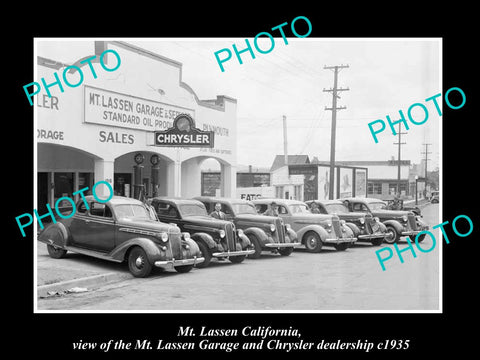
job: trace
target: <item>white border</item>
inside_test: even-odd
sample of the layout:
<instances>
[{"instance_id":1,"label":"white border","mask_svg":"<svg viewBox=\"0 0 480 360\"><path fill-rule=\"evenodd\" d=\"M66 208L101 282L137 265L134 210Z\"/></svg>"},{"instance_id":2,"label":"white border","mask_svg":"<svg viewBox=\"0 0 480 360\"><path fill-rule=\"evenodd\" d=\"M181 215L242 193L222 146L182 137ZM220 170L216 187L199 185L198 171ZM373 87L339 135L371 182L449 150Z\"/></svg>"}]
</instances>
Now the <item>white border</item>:
<instances>
[{"instance_id":1,"label":"white border","mask_svg":"<svg viewBox=\"0 0 480 360\"><path fill-rule=\"evenodd\" d=\"M182 313L188 314L193 313L197 314L238 313L265 314L294 314L353 313L357 314L368 313L443 313L443 288L442 284L443 274L443 246L439 246L439 310L38 310L37 279L37 222L33 221L33 230L34 240L33 244L34 264L34 286L33 290L34 298L34 313L85 313L104 314L116 313L120 314L143 313L177 314ZM222 41L233 40L242 38L132 38L112 38L92 37L90 38L33 38L34 54L33 60L34 64L34 76L37 76L37 41L64 41L67 39L71 41L169 41ZM425 38L390 38L386 37L382 38L292 38L288 37L288 41L402 41L416 41L437 40L439 45L439 77L440 87L439 91L443 92L443 80L442 76L443 64L443 38L439 37ZM439 177L440 189L439 216L440 222L443 222L443 213L442 209L443 199L443 145L442 141L443 125L443 114L442 117L442 123L439 129ZM38 116L36 102L35 98L34 105L34 149L33 153L34 159L34 167L33 178L34 187L33 210L36 206L37 190L37 134Z\"/></svg>"}]
</instances>

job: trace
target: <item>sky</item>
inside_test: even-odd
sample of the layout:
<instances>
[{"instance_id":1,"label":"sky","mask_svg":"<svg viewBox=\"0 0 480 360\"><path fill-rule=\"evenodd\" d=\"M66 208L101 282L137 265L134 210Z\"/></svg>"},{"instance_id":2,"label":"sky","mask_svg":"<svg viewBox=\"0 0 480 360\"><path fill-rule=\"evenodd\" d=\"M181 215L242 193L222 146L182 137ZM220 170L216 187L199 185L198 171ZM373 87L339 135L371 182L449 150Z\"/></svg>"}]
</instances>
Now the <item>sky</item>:
<instances>
[{"instance_id":1,"label":"sky","mask_svg":"<svg viewBox=\"0 0 480 360\"><path fill-rule=\"evenodd\" d=\"M222 72L215 58L214 52L227 48L233 53L232 43L240 50L246 47L245 38L222 38L186 39L182 38L148 39L125 38L120 39L182 63L182 80L192 88L200 99L214 99L218 95L225 95L237 99L237 164L269 168L276 154L283 154L283 114L287 120L288 154L315 156L324 161L330 160L330 139L332 111L324 109L332 106L332 94L323 90L333 88L334 72L323 66L349 65L338 73L338 87L350 89L339 93L338 105L347 107L337 112L336 147L336 161L361 160L389 160L398 155L398 137L391 134L388 124L375 143L367 123L380 119L387 123L386 116L390 115L391 121L400 119L399 109L407 116L407 110L414 103L425 104L429 113L428 119L422 126L408 122L409 128L406 135L402 135L402 159L418 164L424 156L425 143L429 143L429 170L438 167L441 153L440 134L442 117L438 115L433 104L424 100L441 92L441 40L437 38L334 38L287 38L288 44L281 38L275 38L274 50L264 55L254 49L255 59L247 52L241 55L243 64L239 63L234 54L231 59L223 64L226 71ZM37 55L68 63L86 55L80 45L79 52L64 53L57 44L39 41ZM271 48L270 39L261 37L258 46L262 49ZM417 106L411 115L418 121L423 120L424 114ZM94 38L84 45L92 48Z\"/></svg>"}]
</instances>

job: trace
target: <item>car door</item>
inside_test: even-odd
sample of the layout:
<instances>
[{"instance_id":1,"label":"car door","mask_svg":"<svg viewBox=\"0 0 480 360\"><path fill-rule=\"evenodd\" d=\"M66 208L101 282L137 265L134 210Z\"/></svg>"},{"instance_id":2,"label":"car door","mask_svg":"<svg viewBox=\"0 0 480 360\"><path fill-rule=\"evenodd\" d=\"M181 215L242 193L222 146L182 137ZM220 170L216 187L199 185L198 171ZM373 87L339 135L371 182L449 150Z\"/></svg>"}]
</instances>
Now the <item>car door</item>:
<instances>
[{"instance_id":1,"label":"car door","mask_svg":"<svg viewBox=\"0 0 480 360\"><path fill-rule=\"evenodd\" d=\"M73 229L74 233L72 234L75 239L75 245L84 248L104 252L109 252L115 248L115 222L112 210L108 204L92 201L89 205L90 209L86 212L86 216L82 216L76 223Z\"/></svg>"}]
</instances>

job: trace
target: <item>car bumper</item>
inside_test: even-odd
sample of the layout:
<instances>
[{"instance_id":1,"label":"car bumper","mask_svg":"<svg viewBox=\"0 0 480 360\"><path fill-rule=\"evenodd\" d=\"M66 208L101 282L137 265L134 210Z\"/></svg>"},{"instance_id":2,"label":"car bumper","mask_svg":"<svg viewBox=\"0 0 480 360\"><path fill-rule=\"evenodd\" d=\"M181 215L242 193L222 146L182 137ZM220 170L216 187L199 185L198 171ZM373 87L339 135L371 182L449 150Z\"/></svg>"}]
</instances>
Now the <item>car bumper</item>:
<instances>
[{"instance_id":1,"label":"car bumper","mask_svg":"<svg viewBox=\"0 0 480 360\"><path fill-rule=\"evenodd\" d=\"M358 241L362 241L364 240L368 241L368 240L384 238L385 236L385 234L378 233L380 234L370 234L358 235L357 237Z\"/></svg>"},{"instance_id":2,"label":"car bumper","mask_svg":"<svg viewBox=\"0 0 480 360\"><path fill-rule=\"evenodd\" d=\"M268 243L264 245L265 247L270 248L283 248L294 247L298 247L302 244L296 242L294 243Z\"/></svg>"},{"instance_id":3,"label":"car bumper","mask_svg":"<svg viewBox=\"0 0 480 360\"><path fill-rule=\"evenodd\" d=\"M424 231L425 230L419 230L415 231L411 230L412 231L404 231L400 234L403 236L415 236L420 233Z\"/></svg>"},{"instance_id":4,"label":"car bumper","mask_svg":"<svg viewBox=\"0 0 480 360\"><path fill-rule=\"evenodd\" d=\"M185 259L175 260L177 259L162 261L155 261L154 265L161 268L165 269L170 270L178 266L195 265L204 262L204 257L196 257L192 258Z\"/></svg>"},{"instance_id":5,"label":"car bumper","mask_svg":"<svg viewBox=\"0 0 480 360\"><path fill-rule=\"evenodd\" d=\"M252 250L233 251L221 252L214 252L212 255L212 256L217 257L225 257L240 256L252 254L256 251L252 249Z\"/></svg>"},{"instance_id":6,"label":"car bumper","mask_svg":"<svg viewBox=\"0 0 480 360\"><path fill-rule=\"evenodd\" d=\"M349 237L347 238L328 238L323 241L324 244L327 245L332 245L344 243L355 243L357 240L357 238L353 237Z\"/></svg>"}]
</instances>

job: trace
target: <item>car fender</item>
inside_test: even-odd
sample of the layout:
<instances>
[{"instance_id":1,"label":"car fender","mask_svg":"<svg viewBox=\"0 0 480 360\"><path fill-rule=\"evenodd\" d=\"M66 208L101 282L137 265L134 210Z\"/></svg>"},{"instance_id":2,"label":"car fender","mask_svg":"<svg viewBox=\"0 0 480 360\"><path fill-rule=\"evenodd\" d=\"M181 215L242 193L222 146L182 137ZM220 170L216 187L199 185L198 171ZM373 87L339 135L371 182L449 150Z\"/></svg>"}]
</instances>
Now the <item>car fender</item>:
<instances>
[{"instance_id":1,"label":"car fender","mask_svg":"<svg viewBox=\"0 0 480 360\"><path fill-rule=\"evenodd\" d=\"M211 249L215 248L217 245L212 236L206 233L200 232L198 233L191 234L191 239L195 241L195 242L202 241L206 244L207 247Z\"/></svg>"},{"instance_id":2,"label":"car fender","mask_svg":"<svg viewBox=\"0 0 480 360\"><path fill-rule=\"evenodd\" d=\"M286 229L286 234L287 232L289 239L290 237L290 242L296 242L296 241L298 237L297 233L292 229L290 228L288 229Z\"/></svg>"},{"instance_id":3,"label":"car fender","mask_svg":"<svg viewBox=\"0 0 480 360\"><path fill-rule=\"evenodd\" d=\"M268 241L268 237L264 230L261 229L256 227L251 227L244 230L243 230L245 235L247 236L251 234L255 236L259 239L260 242L264 243Z\"/></svg>"},{"instance_id":4,"label":"car fender","mask_svg":"<svg viewBox=\"0 0 480 360\"><path fill-rule=\"evenodd\" d=\"M403 227L398 221L394 220L387 220L382 223L386 226L390 225L391 226L394 228L397 233L401 234L403 230Z\"/></svg>"},{"instance_id":5,"label":"car fender","mask_svg":"<svg viewBox=\"0 0 480 360\"><path fill-rule=\"evenodd\" d=\"M132 238L124 242L116 248L109 254L112 259L121 261L125 260L125 256L129 249L134 246L140 246L145 252L149 260L152 264L162 256L161 251L156 243L150 239L141 237L135 237L137 238ZM164 244L168 247L168 242Z\"/></svg>"},{"instance_id":6,"label":"car fender","mask_svg":"<svg viewBox=\"0 0 480 360\"><path fill-rule=\"evenodd\" d=\"M241 244L242 249L244 249L250 246L251 244L251 242L247 235L243 234L244 235L238 235L238 239L240 244Z\"/></svg>"},{"instance_id":7,"label":"car fender","mask_svg":"<svg viewBox=\"0 0 480 360\"><path fill-rule=\"evenodd\" d=\"M302 239L302 244L303 242L303 238L306 233L312 231L318 234L319 235L321 240L324 241L327 239L328 235L327 231L322 227L323 226L313 224L304 227L297 231L296 233L299 239Z\"/></svg>"},{"instance_id":8,"label":"car fender","mask_svg":"<svg viewBox=\"0 0 480 360\"><path fill-rule=\"evenodd\" d=\"M190 258L195 256L200 257L202 256L200 249L196 241L191 238L190 239L186 239L182 240L185 241L189 247L188 251L187 252L187 258ZM210 235L206 234L204 235L208 235L208 236Z\"/></svg>"},{"instance_id":9,"label":"car fender","mask_svg":"<svg viewBox=\"0 0 480 360\"><path fill-rule=\"evenodd\" d=\"M385 233L386 231L386 227L384 223L380 222L379 221L379 226L380 232Z\"/></svg>"},{"instance_id":10,"label":"car fender","mask_svg":"<svg viewBox=\"0 0 480 360\"><path fill-rule=\"evenodd\" d=\"M67 227L61 222L59 222L52 224L48 225L38 236L38 241L48 244L53 245L58 248L65 248L65 246L68 246L70 239L70 233Z\"/></svg>"},{"instance_id":11,"label":"car fender","mask_svg":"<svg viewBox=\"0 0 480 360\"><path fill-rule=\"evenodd\" d=\"M346 222L345 225L353 231L354 237L357 237L360 233L361 232L359 228L356 224L348 222Z\"/></svg>"}]
</instances>

